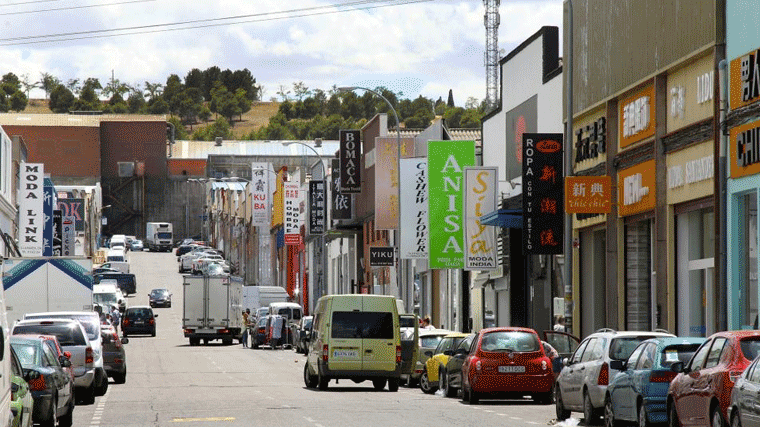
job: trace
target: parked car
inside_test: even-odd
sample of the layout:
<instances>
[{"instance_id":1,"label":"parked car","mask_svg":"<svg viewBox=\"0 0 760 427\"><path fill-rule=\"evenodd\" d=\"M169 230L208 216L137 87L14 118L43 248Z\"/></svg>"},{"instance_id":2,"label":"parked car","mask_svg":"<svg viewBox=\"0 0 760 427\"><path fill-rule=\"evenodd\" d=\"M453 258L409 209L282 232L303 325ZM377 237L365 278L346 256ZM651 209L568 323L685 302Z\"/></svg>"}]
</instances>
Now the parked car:
<instances>
[{"instance_id":1,"label":"parked car","mask_svg":"<svg viewBox=\"0 0 760 427\"><path fill-rule=\"evenodd\" d=\"M746 368L742 374L736 381L731 393L731 401L729 409L729 420L731 426L746 427L758 426L760 419L760 406L758 406L758 396L760 396L760 368L758 368L760 357L756 357L752 363Z\"/></svg>"},{"instance_id":2,"label":"parked car","mask_svg":"<svg viewBox=\"0 0 760 427\"><path fill-rule=\"evenodd\" d=\"M456 395L457 389L461 389L462 381L462 368L466 357L477 334L469 334L464 339L459 342L457 346L447 352L450 356L446 364L440 368L438 385L438 389L443 390L445 396L452 397Z\"/></svg>"},{"instance_id":3,"label":"parked car","mask_svg":"<svg viewBox=\"0 0 760 427\"><path fill-rule=\"evenodd\" d=\"M412 387L417 385L425 369L425 364L444 337L453 332L445 329L421 329L419 332L420 336L419 341L419 355L414 370L407 380L407 386ZM424 354L431 351L431 355Z\"/></svg>"},{"instance_id":4,"label":"parked car","mask_svg":"<svg viewBox=\"0 0 760 427\"><path fill-rule=\"evenodd\" d=\"M677 374L670 369L674 362L688 362L700 345L705 342L706 338L654 338L642 342L626 361L614 360L610 362L610 366L620 371L609 383L605 400L604 418L606 427L616 425L620 422L638 422L638 426L645 426L651 423L663 423L667 421L666 398L670 383Z\"/></svg>"},{"instance_id":5,"label":"parked car","mask_svg":"<svg viewBox=\"0 0 760 427\"><path fill-rule=\"evenodd\" d=\"M33 381L40 375L35 372L36 375L30 375L31 371L25 375L23 368L12 346L10 347L11 359L11 373L10 371L12 393L10 410L13 417L11 427L32 427L33 397L27 381Z\"/></svg>"},{"instance_id":6,"label":"parked car","mask_svg":"<svg viewBox=\"0 0 760 427\"><path fill-rule=\"evenodd\" d=\"M149 304L152 308L160 306L165 307L171 307L172 301L171 299L172 295L166 288L158 288L152 290L149 294Z\"/></svg>"},{"instance_id":7,"label":"parked car","mask_svg":"<svg viewBox=\"0 0 760 427\"><path fill-rule=\"evenodd\" d=\"M179 267L178 269L179 273L193 272L193 262L197 259L201 258L205 256L209 256L213 255L204 251L192 251L183 255L179 259Z\"/></svg>"},{"instance_id":8,"label":"parked car","mask_svg":"<svg viewBox=\"0 0 760 427\"><path fill-rule=\"evenodd\" d=\"M56 356L57 357L63 356L70 360L72 356L70 352L63 350L60 345L57 337L53 335L39 335L39 339L40 337L46 345L48 345ZM63 368L65 372L67 372L71 378L73 384L74 380L75 382L74 367L72 365Z\"/></svg>"},{"instance_id":9,"label":"parked car","mask_svg":"<svg viewBox=\"0 0 760 427\"><path fill-rule=\"evenodd\" d=\"M113 268L108 267L104 267L100 266L102 267L93 268L93 275L104 273L121 273L121 271Z\"/></svg>"},{"instance_id":10,"label":"parked car","mask_svg":"<svg viewBox=\"0 0 760 427\"><path fill-rule=\"evenodd\" d=\"M103 352L104 366L107 375L112 378L116 384L121 384L125 383L127 374L126 353L123 345L128 344L129 340L128 337L120 338L115 329L111 324L102 325Z\"/></svg>"},{"instance_id":11,"label":"parked car","mask_svg":"<svg viewBox=\"0 0 760 427\"><path fill-rule=\"evenodd\" d=\"M102 281L112 279L116 280L119 288L125 296L136 293L136 281L135 274L131 273L120 273L102 273L93 275L93 284L98 284Z\"/></svg>"},{"instance_id":12,"label":"parked car","mask_svg":"<svg viewBox=\"0 0 760 427\"><path fill-rule=\"evenodd\" d=\"M102 385L103 380L107 385L107 377L102 366L102 346L98 348L98 354L95 350L96 346L90 339L90 334L83 324L75 319L65 318L42 318L18 321L13 328L12 334L36 334L55 335L63 351L71 354L70 360L74 369L76 396L85 403L94 403L95 396L105 392ZM100 367L96 363L96 358L101 360Z\"/></svg>"},{"instance_id":13,"label":"parked car","mask_svg":"<svg viewBox=\"0 0 760 427\"><path fill-rule=\"evenodd\" d=\"M566 420L570 415L571 411L583 412L586 423L591 423L602 415L607 387L609 383L619 371L609 366L612 360L627 360L635 348L643 341L651 338L662 337L676 337L666 332L634 331L617 331L605 328L601 329L585 338L573 354L567 361L556 381L554 389L555 395L556 415L558 420Z\"/></svg>"},{"instance_id":14,"label":"parked car","mask_svg":"<svg viewBox=\"0 0 760 427\"><path fill-rule=\"evenodd\" d=\"M191 266L191 274L202 274L205 268L211 263L224 263L224 260L221 256L217 255L204 254L203 256L193 259Z\"/></svg>"},{"instance_id":15,"label":"parked car","mask_svg":"<svg viewBox=\"0 0 760 427\"><path fill-rule=\"evenodd\" d=\"M295 349L297 353L301 353L306 354L308 347L308 342L310 337L313 318L313 316L303 316L295 326L295 330L294 335L296 342Z\"/></svg>"},{"instance_id":16,"label":"parked car","mask_svg":"<svg viewBox=\"0 0 760 427\"><path fill-rule=\"evenodd\" d=\"M251 335L251 348L256 349L266 344L267 338L267 326L269 322L269 315L264 315L257 319Z\"/></svg>"},{"instance_id":17,"label":"parked car","mask_svg":"<svg viewBox=\"0 0 760 427\"><path fill-rule=\"evenodd\" d=\"M675 372L679 372L670 385L666 402L669 424L674 425L710 425L718 427L726 427L728 418L728 411L731 401L731 392L735 382L742 374L745 369L760 353L760 331L743 330L741 331L726 331L713 334L696 352L688 363L676 362L670 368Z\"/></svg>"},{"instance_id":18,"label":"parked car","mask_svg":"<svg viewBox=\"0 0 760 427\"><path fill-rule=\"evenodd\" d=\"M30 379L29 384L34 401L32 415L33 421L44 426L71 426L73 421L74 399L74 386L68 374L61 368L72 363L64 356L58 358L48 346L38 336L16 335L11 337L11 344L25 372L36 371L40 375L36 378Z\"/></svg>"},{"instance_id":19,"label":"parked car","mask_svg":"<svg viewBox=\"0 0 760 427\"><path fill-rule=\"evenodd\" d=\"M129 247L132 252L133 251L143 251L144 247L142 240L137 239L130 242Z\"/></svg>"},{"instance_id":20,"label":"parked car","mask_svg":"<svg viewBox=\"0 0 760 427\"><path fill-rule=\"evenodd\" d=\"M425 393L432 394L438 389L439 379L439 373L442 367L445 367L453 351L463 339L467 337L467 333L454 332L443 337L434 351L425 351L424 354L429 357L420 378L420 388Z\"/></svg>"},{"instance_id":21,"label":"parked car","mask_svg":"<svg viewBox=\"0 0 760 427\"><path fill-rule=\"evenodd\" d=\"M147 306L136 306L127 309L122 319L122 333L124 337L136 333L149 334L154 337L156 336L156 323L155 318L159 316L153 313L152 307Z\"/></svg>"}]
</instances>

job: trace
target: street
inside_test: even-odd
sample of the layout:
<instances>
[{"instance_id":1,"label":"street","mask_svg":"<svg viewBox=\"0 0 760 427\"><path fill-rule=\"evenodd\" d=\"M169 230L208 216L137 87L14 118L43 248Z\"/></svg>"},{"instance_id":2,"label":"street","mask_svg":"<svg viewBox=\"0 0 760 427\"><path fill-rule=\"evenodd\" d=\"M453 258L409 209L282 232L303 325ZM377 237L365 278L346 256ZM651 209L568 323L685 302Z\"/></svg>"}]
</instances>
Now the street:
<instances>
[{"instance_id":1,"label":"street","mask_svg":"<svg viewBox=\"0 0 760 427\"><path fill-rule=\"evenodd\" d=\"M107 394L96 399L95 405L78 405L74 412L74 426L152 426L175 425L202 426L220 425L239 426L261 425L272 426L400 426L483 425L533 426L554 424L554 405L538 405L530 401L485 401L473 406L462 403L461 399L451 399L436 395L426 395L417 388L400 388L398 392L374 391L371 382L356 384L350 381L331 382L327 392L305 389L302 375L305 357L290 350L246 350L239 344L225 346L219 341L191 348L181 329L182 297L181 275L177 271L177 263L174 253L129 252L131 270L137 277L137 294L129 298L129 306L147 305L149 290L166 286L174 296L172 308L157 308L157 337L130 335L127 347L127 382L122 385L110 384ZM581 418L580 414L574 413L573 418Z\"/></svg>"}]
</instances>

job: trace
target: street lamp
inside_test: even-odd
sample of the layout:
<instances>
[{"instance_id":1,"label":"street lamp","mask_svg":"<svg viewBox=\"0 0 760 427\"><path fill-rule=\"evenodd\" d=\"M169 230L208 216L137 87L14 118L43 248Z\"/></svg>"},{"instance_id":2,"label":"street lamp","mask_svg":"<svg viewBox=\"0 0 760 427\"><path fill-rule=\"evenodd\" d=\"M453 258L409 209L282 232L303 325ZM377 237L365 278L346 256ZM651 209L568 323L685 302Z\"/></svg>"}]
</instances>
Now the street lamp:
<instances>
[{"instance_id":1,"label":"street lamp","mask_svg":"<svg viewBox=\"0 0 760 427\"><path fill-rule=\"evenodd\" d=\"M328 271L328 267L326 249L325 250L326 243L327 223L323 224L322 233L320 238L322 273L321 283L319 296L324 295L327 290L326 278ZM280 143L284 146L288 146L294 144L300 145L308 148L316 154L322 169L322 180L325 186L325 195L327 192L326 165L324 159L314 147L304 143L296 141L285 141ZM321 145L321 139L316 142ZM325 214L327 205L325 199Z\"/></svg>"},{"instance_id":2,"label":"street lamp","mask_svg":"<svg viewBox=\"0 0 760 427\"><path fill-rule=\"evenodd\" d=\"M397 158L397 227L394 231L394 244L395 250L398 255L398 267L396 270L396 276L397 284L400 293L402 288L401 277L402 262L400 257L401 219L401 206L400 175L401 153L400 130L400 121L397 113L391 102L379 92L368 88L355 86L341 87L336 89L340 92L350 92L356 90L363 90L371 93L383 99L393 113L396 121ZM414 302L409 300L410 293L407 288L406 297L407 308L411 313L414 308L413 306Z\"/></svg>"}]
</instances>

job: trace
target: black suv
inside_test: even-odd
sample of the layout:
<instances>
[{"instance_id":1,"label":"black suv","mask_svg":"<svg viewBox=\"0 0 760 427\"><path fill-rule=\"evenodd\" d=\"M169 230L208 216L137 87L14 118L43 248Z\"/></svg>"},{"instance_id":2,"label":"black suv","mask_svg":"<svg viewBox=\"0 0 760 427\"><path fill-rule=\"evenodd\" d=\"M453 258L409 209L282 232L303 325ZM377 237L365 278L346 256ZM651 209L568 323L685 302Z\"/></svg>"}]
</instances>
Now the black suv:
<instances>
[{"instance_id":1,"label":"black suv","mask_svg":"<svg viewBox=\"0 0 760 427\"><path fill-rule=\"evenodd\" d=\"M155 318L159 316L153 313L152 308L147 306L136 306L127 308L122 319L122 328L123 336L126 337L130 334L140 333L145 334L149 334L154 337L156 336L156 323Z\"/></svg>"},{"instance_id":2,"label":"black suv","mask_svg":"<svg viewBox=\"0 0 760 427\"><path fill-rule=\"evenodd\" d=\"M111 273L106 272L93 275L93 284L98 284L104 279L116 279L119 289L127 296L130 294L136 294L136 284L135 275L131 273Z\"/></svg>"}]
</instances>

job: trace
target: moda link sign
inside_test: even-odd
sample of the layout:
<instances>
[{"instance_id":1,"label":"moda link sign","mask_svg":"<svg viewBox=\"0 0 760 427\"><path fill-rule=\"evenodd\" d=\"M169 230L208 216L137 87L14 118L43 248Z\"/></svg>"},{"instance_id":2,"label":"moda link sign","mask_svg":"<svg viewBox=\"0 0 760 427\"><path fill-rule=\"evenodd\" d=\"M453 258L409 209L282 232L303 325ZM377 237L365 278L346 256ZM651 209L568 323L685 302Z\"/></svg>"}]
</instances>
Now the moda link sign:
<instances>
[{"instance_id":1,"label":"moda link sign","mask_svg":"<svg viewBox=\"0 0 760 427\"><path fill-rule=\"evenodd\" d=\"M43 229L44 213L43 209L44 185L44 165L40 163L28 163L22 162L20 167L19 202L19 248L22 256L27 257L43 256Z\"/></svg>"}]
</instances>

